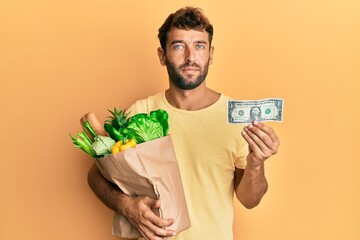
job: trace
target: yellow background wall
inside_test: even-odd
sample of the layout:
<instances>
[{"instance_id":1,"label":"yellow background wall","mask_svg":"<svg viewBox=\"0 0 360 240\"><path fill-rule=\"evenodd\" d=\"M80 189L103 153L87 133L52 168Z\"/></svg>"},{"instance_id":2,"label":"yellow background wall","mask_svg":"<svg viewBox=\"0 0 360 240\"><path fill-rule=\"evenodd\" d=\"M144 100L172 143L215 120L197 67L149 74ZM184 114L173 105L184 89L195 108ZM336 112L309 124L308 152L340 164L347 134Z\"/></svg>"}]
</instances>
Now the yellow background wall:
<instances>
[{"instance_id":1,"label":"yellow background wall","mask_svg":"<svg viewBox=\"0 0 360 240\"><path fill-rule=\"evenodd\" d=\"M94 111L103 122L109 114L105 109L116 107L124 108L137 99L153 94L167 87L167 76L165 68L161 67L156 56L157 30L169 13L185 5L201 6L215 27L215 58L208 77L208 86L238 99L256 99L270 97L281 97L285 99L284 122L269 124L277 131L282 143L279 154L266 163L270 188L260 206L249 211L236 203L235 240L305 240L334 239L360 240L360 123L360 99L359 95L360 65L360 4L359 0L234 1L181 1L67 0L57 1L35 0L0 0L0 147L1 151L0 170L0 240L48 239L56 240L71 239L102 240L118 239L111 235L112 212L99 202L89 189L86 178L93 159L73 147L68 134L80 132L79 118L88 111Z\"/></svg>"}]
</instances>

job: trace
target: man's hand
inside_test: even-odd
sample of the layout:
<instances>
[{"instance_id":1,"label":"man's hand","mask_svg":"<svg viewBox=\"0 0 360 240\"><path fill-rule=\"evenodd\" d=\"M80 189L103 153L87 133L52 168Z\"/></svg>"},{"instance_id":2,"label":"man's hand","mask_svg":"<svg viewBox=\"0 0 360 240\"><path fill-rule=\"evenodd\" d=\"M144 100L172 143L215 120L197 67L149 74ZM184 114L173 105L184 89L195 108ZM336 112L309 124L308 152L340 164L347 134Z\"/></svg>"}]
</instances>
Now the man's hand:
<instances>
[{"instance_id":1,"label":"man's hand","mask_svg":"<svg viewBox=\"0 0 360 240\"><path fill-rule=\"evenodd\" d=\"M114 211L117 212L127 218L132 225L139 231L146 240L163 240L176 234L175 231L163 229L173 224L173 220L169 219L163 219L158 216L152 211L160 207L160 201L152 199L148 197L132 197L125 194L117 187L106 179L103 176L95 164L89 169L88 179L89 185L94 192L104 204Z\"/></svg>"},{"instance_id":2,"label":"man's hand","mask_svg":"<svg viewBox=\"0 0 360 240\"><path fill-rule=\"evenodd\" d=\"M280 142L276 134L272 128L258 121L254 121L253 123L245 127L242 133L244 139L248 142L249 146L249 153L247 157L247 165L250 167L257 167L262 165L266 159L277 153Z\"/></svg>"},{"instance_id":3,"label":"man's hand","mask_svg":"<svg viewBox=\"0 0 360 240\"><path fill-rule=\"evenodd\" d=\"M246 126L242 132L242 135L249 145L249 153L247 157L247 164L244 170L242 169L236 169L235 174L234 183L236 196L245 207L250 209L258 205L268 188L267 180L266 180L264 172L264 163L266 159L277 153L280 143L278 138L274 131L269 127L255 120L253 123Z\"/></svg>"},{"instance_id":4,"label":"man's hand","mask_svg":"<svg viewBox=\"0 0 360 240\"><path fill-rule=\"evenodd\" d=\"M170 230L166 230L165 227L170 227L173 223L173 219L163 219L157 216L152 210L160 207L160 201L152 199L148 197L134 197L136 198L129 197L127 199L126 208L124 208L124 214L129 221L141 234L146 240L163 240L167 237L173 237L177 232Z\"/></svg>"}]
</instances>

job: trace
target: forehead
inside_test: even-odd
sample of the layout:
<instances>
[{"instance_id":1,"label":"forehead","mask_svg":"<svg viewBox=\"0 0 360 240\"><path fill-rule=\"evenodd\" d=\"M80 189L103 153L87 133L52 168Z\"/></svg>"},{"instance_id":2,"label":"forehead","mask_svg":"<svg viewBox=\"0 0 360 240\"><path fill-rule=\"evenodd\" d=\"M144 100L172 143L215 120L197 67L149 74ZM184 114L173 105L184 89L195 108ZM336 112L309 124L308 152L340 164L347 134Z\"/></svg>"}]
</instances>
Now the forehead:
<instances>
[{"instance_id":1,"label":"forehead","mask_svg":"<svg viewBox=\"0 0 360 240\"><path fill-rule=\"evenodd\" d=\"M167 44L170 44L175 41L182 41L186 43L199 42L199 41L209 43L209 36L207 32L205 31L187 30L185 29L173 28L168 32L167 39Z\"/></svg>"}]
</instances>

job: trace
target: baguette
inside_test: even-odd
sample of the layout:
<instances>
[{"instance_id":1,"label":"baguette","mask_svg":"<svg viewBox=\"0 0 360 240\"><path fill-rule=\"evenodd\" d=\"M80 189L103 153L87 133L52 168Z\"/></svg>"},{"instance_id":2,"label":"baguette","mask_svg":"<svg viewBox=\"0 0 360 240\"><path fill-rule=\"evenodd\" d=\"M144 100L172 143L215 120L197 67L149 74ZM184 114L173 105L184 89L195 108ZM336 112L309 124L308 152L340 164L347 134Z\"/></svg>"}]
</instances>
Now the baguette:
<instances>
[{"instance_id":1,"label":"baguette","mask_svg":"<svg viewBox=\"0 0 360 240\"><path fill-rule=\"evenodd\" d=\"M80 118L80 123L83 129L87 135L90 139L94 140L94 139L90 132L84 127L84 124L87 120L97 135L104 136L108 136L103 126L97 118L95 114L93 112L89 112Z\"/></svg>"}]
</instances>

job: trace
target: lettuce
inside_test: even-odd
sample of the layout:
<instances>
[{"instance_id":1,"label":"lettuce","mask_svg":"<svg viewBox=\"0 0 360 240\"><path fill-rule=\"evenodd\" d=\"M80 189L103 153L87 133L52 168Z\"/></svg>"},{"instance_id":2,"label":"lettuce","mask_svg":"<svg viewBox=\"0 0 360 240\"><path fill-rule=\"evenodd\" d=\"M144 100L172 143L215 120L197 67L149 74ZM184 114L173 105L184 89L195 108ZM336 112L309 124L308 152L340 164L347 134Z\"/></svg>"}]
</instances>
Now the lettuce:
<instances>
[{"instance_id":1,"label":"lettuce","mask_svg":"<svg viewBox=\"0 0 360 240\"><path fill-rule=\"evenodd\" d=\"M138 144L160 138L167 135L169 127L168 122L168 114L165 110L159 109L154 111L151 111L149 115L142 113L137 114L130 118L129 122L126 128L123 133L125 133L129 138L133 138Z\"/></svg>"}]
</instances>

